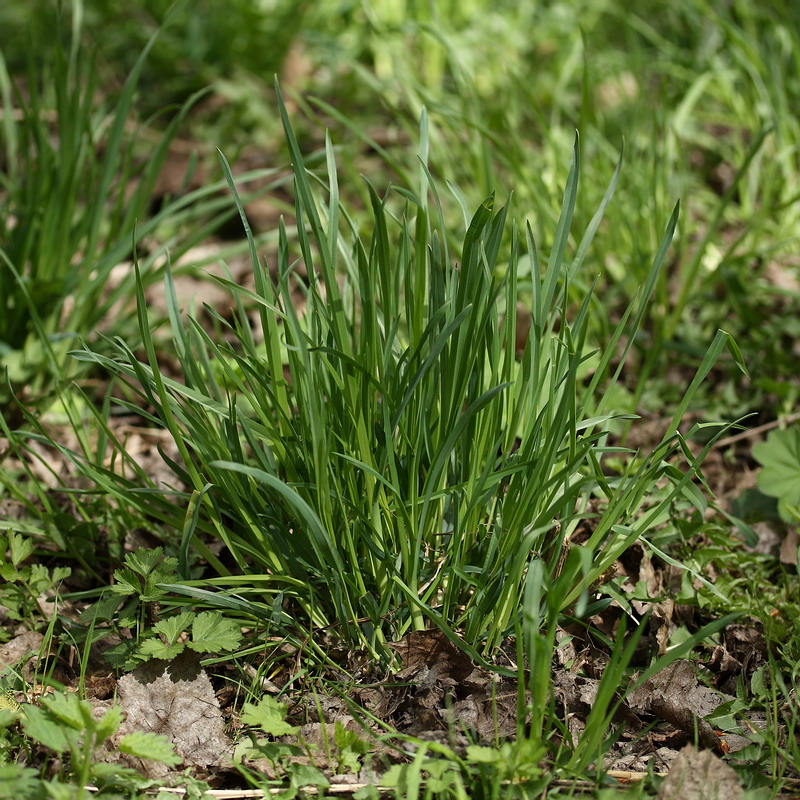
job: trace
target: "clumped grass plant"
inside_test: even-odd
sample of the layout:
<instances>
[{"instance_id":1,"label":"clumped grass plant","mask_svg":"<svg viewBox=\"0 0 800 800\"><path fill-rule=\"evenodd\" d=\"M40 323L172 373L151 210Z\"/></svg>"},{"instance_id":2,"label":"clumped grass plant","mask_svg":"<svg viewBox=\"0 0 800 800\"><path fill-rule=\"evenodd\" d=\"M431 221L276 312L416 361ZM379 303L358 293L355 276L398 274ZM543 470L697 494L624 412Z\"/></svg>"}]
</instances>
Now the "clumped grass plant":
<instances>
[{"instance_id":1,"label":"clumped grass plant","mask_svg":"<svg viewBox=\"0 0 800 800\"><path fill-rule=\"evenodd\" d=\"M151 213L154 186L169 155L170 141L201 94L190 97L173 115L155 143L143 146L137 135L134 101L139 79L156 33L142 50L117 97L99 100L94 65L82 43L80 2L72 10L69 46L60 41L67 21L57 14L49 21L57 32L54 45L40 63L30 59L25 79L12 80L0 53L0 96L2 100L0 208L0 368L6 370L11 386L0 389L0 402L8 411L11 391L21 393L28 404L46 403L54 398L54 381L75 376L76 362L65 355L81 338L90 339L102 323L113 333L122 333L126 315L110 315L133 296L133 269L110 284L112 270L131 256L132 250L158 231L176 258L215 229L230 214L229 203L221 204L218 184L166 200L159 211ZM156 248L142 259L142 274L150 281L165 258L162 248Z\"/></svg>"},{"instance_id":2,"label":"clumped grass plant","mask_svg":"<svg viewBox=\"0 0 800 800\"><path fill-rule=\"evenodd\" d=\"M571 0L546 4L492 4L479 0L446 9L439 4L370 2L363 12L369 24L359 59L332 39L329 56L353 77L352 94L389 107L386 125L410 137L423 104L431 115L431 168L459 186L471 208L497 186L515 186L516 206L529 215L536 239L543 242L555 226L560 206L560 185L574 128L581 130L584 158L583 189L576 202L575 223L587 225L609 180L613 158L624 138L628 168L621 177L618 200L608 208L597 267L604 279L603 305L616 311L624 309L644 282L671 206L680 197L682 212L667 270L662 272L634 351L654 381L626 382L632 411L643 401L653 412L680 399L668 382L660 380L667 362L691 370L718 327L725 327L742 343L758 389L795 401L794 316L773 313L776 303L797 301L795 257L800 229L796 185L800 131L795 113L798 86L785 77L796 73L800 41L796 10L789 4L687 2L674 7L648 1L635 9L617 0L597 4ZM398 175L414 170L409 153L374 140L375 123L365 124L322 94L309 100L327 124L348 129L372 151L384 150ZM730 419L764 404L752 387L720 402L719 395L698 397L713 414ZM592 315L592 335L605 342L614 329L604 314ZM574 275L573 298L585 295L594 274ZM527 275L521 276L520 291L529 292Z\"/></svg>"},{"instance_id":3,"label":"clumped grass plant","mask_svg":"<svg viewBox=\"0 0 800 800\"><path fill-rule=\"evenodd\" d=\"M636 538L664 521L677 494L698 498L690 483L698 460L681 472L670 459L683 443L676 427L694 391L729 339L719 334L657 451L631 459L620 473L606 468L606 426L613 416L602 400L623 365L618 351L627 352L666 255L679 212L674 210L642 293L620 321L606 350L594 352L587 340L591 293L577 306L568 302L566 257L580 169L577 139L551 252L541 264L529 226L522 232L489 197L471 218L458 254L448 248L438 186L426 168L427 122L422 118L419 186L380 193L368 183L373 219L364 234L340 204L333 146L327 142L327 178L308 173L283 104L279 102L294 169L297 239L293 245L281 223L275 279L256 251L227 162L221 159L250 240L255 292L224 281L233 294L232 320L212 311L219 336L179 310L169 275L166 281L175 351L183 372L182 382L161 373L140 284L139 319L146 357L143 362L119 339L112 358L86 349L74 355L102 366L129 386L134 398L129 406L170 431L181 458L170 467L191 492L181 551L204 546L200 531L223 539L239 576L211 557L221 575L213 584L246 596L254 613L284 627L334 628L346 641L383 656L385 641L431 624L464 634L461 644L479 662L490 656L519 623L521 602L532 564L542 585L557 585L555 612L587 613L590 588ZM524 252L534 261L530 330L521 356L516 351L517 270ZM84 464L99 485L146 513L154 496ZM574 271L585 256L614 188L613 183L569 263ZM175 590L213 601L207 589L184 580ZM264 341L255 338L244 305L257 307ZM581 521L591 521L589 540L573 546L570 539ZM664 479L671 488L655 490Z\"/></svg>"}]
</instances>

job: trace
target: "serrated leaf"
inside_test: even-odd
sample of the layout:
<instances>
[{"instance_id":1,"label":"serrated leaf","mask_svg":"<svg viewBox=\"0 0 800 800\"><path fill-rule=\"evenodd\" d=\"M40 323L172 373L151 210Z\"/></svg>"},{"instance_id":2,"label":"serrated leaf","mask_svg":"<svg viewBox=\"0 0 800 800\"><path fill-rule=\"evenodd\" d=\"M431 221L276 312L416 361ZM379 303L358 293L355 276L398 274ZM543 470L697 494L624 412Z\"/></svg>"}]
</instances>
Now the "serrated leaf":
<instances>
[{"instance_id":1,"label":"serrated leaf","mask_svg":"<svg viewBox=\"0 0 800 800\"><path fill-rule=\"evenodd\" d=\"M171 660L181 653L185 648L184 643L180 642L171 644L165 643L160 638L150 638L143 641L140 645L136 654L146 660L153 658L163 660Z\"/></svg>"},{"instance_id":2,"label":"serrated leaf","mask_svg":"<svg viewBox=\"0 0 800 800\"><path fill-rule=\"evenodd\" d=\"M497 762L502 759L502 753L496 748L478 745L471 745L467 747L467 758L470 762L477 763L492 764Z\"/></svg>"},{"instance_id":3,"label":"serrated leaf","mask_svg":"<svg viewBox=\"0 0 800 800\"><path fill-rule=\"evenodd\" d=\"M117 732L123 720L123 715L121 710L118 705L113 705L96 721L95 728L96 744L100 744Z\"/></svg>"},{"instance_id":4,"label":"serrated leaf","mask_svg":"<svg viewBox=\"0 0 800 800\"><path fill-rule=\"evenodd\" d=\"M71 576L73 570L69 567L55 567L52 571L50 578L53 585L57 584Z\"/></svg>"},{"instance_id":5,"label":"serrated leaf","mask_svg":"<svg viewBox=\"0 0 800 800\"><path fill-rule=\"evenodd\" d=\"M119 750L135 757L157 761L168 766L175 766L181 762L181 758L176 753L173 744L166 737L150 732L136 731L123 737L119 743Z\"/></svg>"},{"instance_id":6,"label":"serrated leaf","mask_svg":"<svg viewBox=\"0 0 800 800\"><path fill-rule=\"evenodd\" d=\"M348 770L354 773L358 773L361 767L360 758L370 750L369 743L360 738L358 734L344 727L337 719L334 730L334 742L337 748L338 767L340 772Z\"/></svg>"},{"instance_id":7,"label":"serrated leaf","mask_svg":"<svg viewBox=\"0 0 800 800\"><path fill-rule=\"evenodd\" d=\"M361 765L360 756L352 750L344 749L346 750L338 750L337 757L338 766L337 773L343 773L350 772L354 774L360 773Z\"/></svg>"},{"instance_id":8,"label":"serrated leaf","mask_svg":"<svg viewBox=\"0 0 800 800\"><path fill-rule=\"evenodd\" d=\"M87 703L84 708L75 694L58 692L43 697L41 702L45 709L54 717L73 728L80 730L84 729L93 719L90 708Z\"/></svg>"},{"instance_id":9,"label":"serrated leaf","mask_svg":"<svg viewBox=\"0 0 800 800\"><path fill-rule=\"evenodd\" d=\"M121 605L123 606L118 610L117 623L120 628L132 628L137 625L138 613L140 607L140 603L137 597L131 597Z\"/></svg>"},{"instance_id":10,"label":"serrated leaf","mask_svg":"<svg viewBox=\"0 0 800 800\"><path fill-rule=\"evenodd\" d=\"M151 572L162 561L163 553L163 548L159 546L152 549L141 547L125 556L125 562L128 567L141 576L145 576Z\"/></svg>"},{"instance_id":11,"label":"serrated leaf","mask_svg":"<svg viewBox=\"0 0 800 800\"><path fill-rule=\"evenodd\" d=\"M114 570L114 575L115 583L110 586L110 590L116 594L127 595L134 595L138 596L142 590L141 582L135 573L131 570L127 568Z\"/></svg>"},{"instance_id":12,"label":"serrated leaf","mask_svg":"<svg viewBox=\"0 0 800 800\"><path fill-rule=\"evenodd\" d=\"M149 572L144 575L144 587L141 592L140 599L144 602L157 602L167 594L163 589L159 588L158 584L163 583L168 584L178 581L177 566L177 559L172 557L168 557L163 559L160 563L152 568Z\"/></svg>"},{"instance_id":13,"label":"serrated leaf","mask_svg":"<svg viewBox=\"0 0 800 800\"><path fill-rule=\"evenodd\" d=\"M169 644L173 644L177 639L189 626L195 618L195 613L188 611L184 611L174 616L163 619L154 625L153 630L166 638Z\"/></svg>"},{"instance_id":14,"label":"serrated leaf","mask_svg":"<svg viewBox=\"0 0 800 800\"><path fill-rule=\"evenodd\" d=\"M256 705L245 702L241 716L242 723L258 727L267 735L276 736L295 734L299 731L298 727L290 725L285 720L287 710L286 705L266 694Z\"/></svg>"},{"instance_id":15,"label":"serrated leaf","mask_svg":"<svg viewBox=\"0 0 800 800\"><path fill-rule=\"evenodd\" d=\"M237 622L224 617L218 612L205 611L198 614L192 626L192 640L187 644L195 651L212 653L236 650L241 640L241 631Z\"/></svg>"},{"instance_id":16,"label":"serrated leaf","mask_svg":"<svg viewBox=\"0 0 800 800\"><path fill-rule=\"evenodd\" d=\"M51 590L55 584L52 576L45 565L33 563L30 567L30 574L27 582L29 587L33 593L38 595Z\"/></svg>"},{"instance_id":17,"label":"serrated leaf","mask_svg":"<svg viewBox=\"0 0 800 800\"><path fill-rule=\"evenodd\" d=\"M47 800L74 800L75 796L75 786L71 782L61 783L57 777L47 782L46 787L46 793Z\"/></svg>"},{"instance_id":18,"label":"serrated leaf","mask_svg":"<svg viewBox=\"0 0 800 800\"><path fill-rule=\"evenodd\" d=\"M788 429L772 431L765 442L754 445L752 453L762 466L758 479L758 485L761 491L768 495L779 498L779 502L794 506L800 505L800 425Z\"/></svg>"},{"instance_id":19,"label":"serrated leaf","mask_svg":"<svg viewBox=\"0 0 800 800\"><path fill-rule=\"evenodd\" d=\"M41 786L38 770L15 764L8 764L0 767L0 798L23 798L39 796L38 791Z\"/></svg>"},{"instance_id":20,"label":"serrated leaf","mask_svg":"<svg viewBox=\"0 0 800 800\"><path fill-rule=\"evenodd\" d=\"M45 747L60 753L68 751L71 745L76 744L81 733L56 721L40 707L30 706L22 720L23 729L27 735Z\"/></svg>"}]
</instances>

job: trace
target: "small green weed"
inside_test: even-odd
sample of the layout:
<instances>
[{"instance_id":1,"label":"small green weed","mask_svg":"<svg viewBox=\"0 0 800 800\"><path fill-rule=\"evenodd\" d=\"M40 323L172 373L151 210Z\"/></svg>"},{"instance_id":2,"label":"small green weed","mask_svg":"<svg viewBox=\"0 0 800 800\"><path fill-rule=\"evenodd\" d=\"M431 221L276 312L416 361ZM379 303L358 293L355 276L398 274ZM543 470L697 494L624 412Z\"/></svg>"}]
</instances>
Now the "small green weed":
<instances>
[{"instance_id":1,"label":"small green weed","mask_svg":"<svg viewBox=\"0 0 800 800\"><path fill-rule=\"evenodd\" d=\"M753 448L753 455L762 466L758 478L758 485L762 492L777 499L779 512L785 522L795 524L800 523L800 426L796 425L789 428L770 432L765 442L756 444Z\"/></svg>"},{"instance_id":2,"label":"small green weed","mask_svg":"<svg viewBox=\"0 0 800 800\"><path fill-rule=\"evenodd\" d=\"M330 786L330 782L321 771L314 766L312 750L300 740L300 744L291 744L273 741L273 737L279 737L298 734L301 729L286 722L286 705L267 695L254 704L245 703L241 716L242 723L257 729L264 735L259 737L253 730L248 731L248 740L242 739L237 747L234 760L241 764L243 759L266 759L279 774L286 777L279 785L291 795L301 787L313 786L322 791ZM302 763L297 757L308 757L311 763ZM253 775L250 779L257 784L262 782Z\"/></svg>"},{"instance_id":3,"label":"small green weed","mask_svg":"<svg viewBox=\"0 0 800 800\"><path fill-rule=\"evenodd\" d=\"M114 572L115 582L110 588L110 593L85 609L80 618L93 626L105 622L113 622L114 631L131 630L133 636L123 636L121 642L103 653L105 660L115 668L129 670L151 659L171 660L188 648L197 652L215 654L237 650L241 640L240 625L236 620L222 617L218 611L195 612L186 610L165 616L159 603L167 597L168 592L161 585L172 584L178 580L176 570L178 558L164 557L162 547L152 549L140 548L125 556L125 567ZM93 636L103 635L108 629L98 627Z\"/></svg>"},{"instance_id":4,"label":"small green weed","mask_svg":"<svg viewBox=\"0 0 800 800\"><path fill-rule=\"evenodd\" d=\"M54 594L63 580L71 575L71 569L67 567L56 567L50 570L44 565L31 560L35 545L30 537L10 531L6 536L0 535L0 577L4 582L0 590L0 603L7 618L29 624L40 616L39 600L42 595Z\"/></svg>"},{"instance_id":5,"label":"small green weed","mask_svg":"<svg viewBox=\"0 0 800 800\"><path fill-rule=\"evenodd\" d=\"M44 796L79 800L93 796L86 787L95 785L101 795L144 788L148 783L137 771L114 764L103 763L97 759L105 744L118 730L122 721L122 712L114 705L99 716L95 714L90 704L69 693L55 693L42 697L40 706L25 704L13 710L0 710L0 723L7 735L17 739L16 746L26 752L28 763L38 761L41 747L63 760L60 775L42 778L38 770L20 763L6 764L0 768L0 797L10 796L6 791L14 786L14 796L31 800ZM139 758L151 759L172 766L180 762L171 744L165 737L150 733L137 732L122 737L117 745L120 751ZM17 723L21 722L21 732L12 733Z\"/></svg>"}]
</instances>

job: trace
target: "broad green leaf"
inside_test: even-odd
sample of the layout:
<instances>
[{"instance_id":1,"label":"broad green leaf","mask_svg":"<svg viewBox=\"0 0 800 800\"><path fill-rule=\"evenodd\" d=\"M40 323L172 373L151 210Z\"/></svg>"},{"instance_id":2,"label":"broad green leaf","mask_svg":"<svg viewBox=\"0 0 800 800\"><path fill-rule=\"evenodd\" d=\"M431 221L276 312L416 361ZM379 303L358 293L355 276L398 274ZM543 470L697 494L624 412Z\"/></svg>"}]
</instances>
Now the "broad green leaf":
<instances>
[{"instance_id":1,"label":"broad green leaf","mask_svg":"<svg viewBox=\"0 0 800 800\"><path fill-rule=\"evenodd\" d=\"M79 618L82 623L90 623L93 621L108 621L114 618L116 612L122 601L120 597L109 595L102 597L102 598L85 609L80 613Z\"/></svg>"},{"instance_id":2,"label":"broad green leaf","mask_svg":"<svg viewBox=\"0 0 800 800\"><path fill-rule=\"evenodd\" d=\"M42 704L48 712L66 724L76 729L82 729L86 727L87 721L92 719L90 711L87 717L87 707L81 708L81 702L75 694L61 692L57 692L43 697Z\"/></svg>"},{"instance_id":3,"label":"broad green leaf","mask_svg":"<svg viewBox=\"0 0 800 800\"><path fill-rule=\"evenodd\" d=\"M132 553L126 554L125 561L126 565L139 575L144 576L148 574L162 561L163 552L163 548L159 546L152 549L141 547ZM170 559L163 559L165 562Z\"/></svg>"},{"instance_id":4,"label":"broad green leaf","mask_svg":"<svg viewBox=\"0 0 800 800\"><path fill-rule=\"evenodd\" d=\"M111 667L118 668L130 668L142 660L136 656L138 645L135 639L123 639L120 643L108 649L104 654L104 658Z\"/></svg>"},{"instance_id":5,"label":"broad green leaf","mask_svg":"<svg viewBox=\"0 0 800 800\"><path fill-rule=\"evenodd\" d=\"M29 706L23 719L22 723L25 733L43 746L60 753L68 751L71 745L75 745L80 737L80 732L54 719L44 709L34 706Z\"/></svg>"},{"instance_id":6,"label":"broad green leaf","mask_svg":"<svg viewBox=\"0 0 800 800\"><path fill-rule=\"evenodd\" d=\"M181 633L188 629L195 618L195 613L188 611L184 611L174 616L163 619L158 622L153 626L153 630L157 633L162 634L167 640L169 644L174 644Z\"/></svg>"},{"instance_id":7,"label":"broad green leaf","mask_svg":"<svg viewBox=\"0 0 800 800\"><path fill-rule=\"evenodd\" d=\"M478 745L469 745L466 753L468 761L474 763L493 764L498 762L504 755L496 748Z\"/></svg>"},{"instance_id":8,"label":"broad green leaf","mask_svg":"<svg viewBox=\"0 0 800 800\"><path fill-rule=\"evenodd\" d=\"M244 703L241 721L245 724L258 727L267 735L279 736L295 734L301 729L286 722L285 718L287 710L287 706L267 694L256 704Z\"/></svg>"},{"instance_id":9,"label":"broad green leaf","mask_svg":"<svg viewBox=\"0 0 800 800\"><path fill-rule=\"evenodd\" d=\"M320 770L310 764L294 763L290 763L287 769L287 773L290 778L292 785L298 787L313 786L325 788L330 787L330 782Z\"/></svg>"},{"instance_id":10,"label":"broad green leaf","mask_svg":"<svg viewBox=\"0 0 800 800\"><path fill-rule=\"evenodd\" d=\"M154 760L169 766L175 766L181 762L181 758L176 753L173 744L164 736L149 732L136 731L123 737L118 744L120 751L139 758Z\"/></svg>"},{"instance_id":11,"label":"broad green leaf","mask_svg":"<svg viewBox=\"0 0 800 800\"><path fill-rule=\"evenodd\" d=\"M241 633L239 625L236 621L223 617L219 612L205 611L197 615L192 626L192 638L188 645L195 651L212 653L236 650L241 640Z\"/></svg>"},{"instance_id":12,"label":"broad green leaf","mask_svg":"<svg viewBox=\"0 0 800 800\"><path fill-rule=\"evenodd\" d=\"M171 660L181 653L186 648L183 642L171 643L164 643L160 638L151 638L143 641L138 648L137 653L147 659L152 658L163 660Z\"/></svg>"},{"instance_id":13,"label":"broad green leaf","mask_svg":"<svg viewBox=\"0 0 800 800\"><path fill-rule=\"evenodd\" d=\"M19 798L38 797L41 784L38 771L18 764L7 764L0 767L0 798Z\"/></svg>"},{"instance_id":14,"label":"broad green leaf","mask_svg":"<svg viewBox=\"0 0 800 800\"><path fill-rule=\"evenodd\" d=\"M118 729L123 720L123 713L119 706L113 705L96 721L95 728L96 741L98 745L113 735Z\"/></svg>"},{"instance_id":15,"label":"broad green leaf","mask_svg":"<svg viewBox=\"0 0 800 800\"><path fill-rule=\"evenodd\" d=\"M766 440L753 446L753 455L762 466L758 478L758 486L765 494L778 498L780 502L793 506L800 505L800 426L796 425L790 428L771 431Z\"/></svg>"},{"instance_id":16,"label":"broad green leaf","mask_svg":"<svg viewBox=\"0 0 800 800\"><path fill-rule=\"evenodd\" d=\"M115 583L110 586L110 590L116 594L127 595L134 595L138 596L142 590L141 582L136 574L130 569L125 568L114 571L114 575Z\"/></svg>"},{"instance_id":17,"label":"broad green leaf","mask_svg":"<svg viewBox=\"0 0 800 800\"><path fill-rule=\"evenodd\" d=\"M348 770L353 773L359 773L361 766L361 757L370 751L370 744L359 736L355 731L349 730L337 719L334 729L334 742L336 746L339 772Z\"/></svg>"},{"instance_id":18,"label":"broad green leaf","mask_svg":"<svg viewBox=\"0 0 800 800\"><path fill-rule=\"evenodd\" d=\"M28 558L32 554L34 547L33 540L26 536L12 532L8 534L8 545L10 552L11 562L14 566L18 566Z\"/></svg>"}]
</instances>

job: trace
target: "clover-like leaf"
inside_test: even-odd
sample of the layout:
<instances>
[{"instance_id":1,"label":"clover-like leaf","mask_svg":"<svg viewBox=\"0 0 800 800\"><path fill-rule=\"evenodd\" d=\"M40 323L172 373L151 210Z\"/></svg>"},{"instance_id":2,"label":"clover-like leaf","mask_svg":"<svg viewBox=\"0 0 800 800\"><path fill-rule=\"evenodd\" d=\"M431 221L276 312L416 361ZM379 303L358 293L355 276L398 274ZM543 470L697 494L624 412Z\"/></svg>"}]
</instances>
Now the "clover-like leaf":
<instances>
[{"instance_id":1,"label":"clover-like leaf","mask_svg":"<svg viewBox=\"0 0 800 800\"><path fill-rule=\"evenodd\" d=\"M238 624L235 620L227 619L217 612L206 611L198 614L192 626L192 640L188 643L190 648L199 652L209 652L213 653L234 650L238 647L241 640L241 632Z\"/></svg>"}]
</instances>

